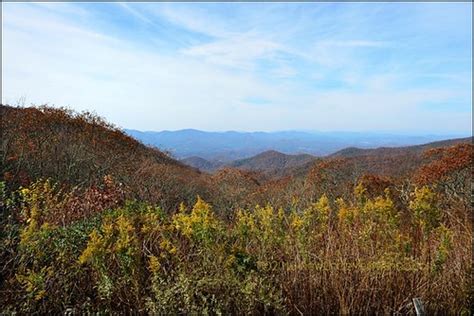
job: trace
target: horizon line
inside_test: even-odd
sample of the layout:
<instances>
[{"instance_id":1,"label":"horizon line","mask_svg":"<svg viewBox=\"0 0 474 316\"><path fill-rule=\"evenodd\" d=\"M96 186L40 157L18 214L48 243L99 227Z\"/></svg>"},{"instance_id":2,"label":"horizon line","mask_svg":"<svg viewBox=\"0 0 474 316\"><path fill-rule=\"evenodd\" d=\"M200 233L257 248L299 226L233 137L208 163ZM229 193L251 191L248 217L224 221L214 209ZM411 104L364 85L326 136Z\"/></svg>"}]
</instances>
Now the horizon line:
<instances>
[{"instance_id":1,"label":"horizon line","mask_svg":"<svg viewBox=\"0 0 474 316\"><path fill-rule=\"evenodd\" d=\"M372 134L396 136L409 136L413 137L432 136L446 136L473 137L472 132L436 132L428 131L422 132L400 131L367 130L362 131L354 130L318 130L296 129L274 130L267 131L259 130L206 130L195 128L185 128L172 130L168 129L160 130L143 130L132 128L123 128L124 131L135 131L145 133L162 133L167 132L172 133L190 131L206 133L222 133L220 134L228 133L251 134L265 134L288 133L324 134Z\"/></svg>"}]
</instances>

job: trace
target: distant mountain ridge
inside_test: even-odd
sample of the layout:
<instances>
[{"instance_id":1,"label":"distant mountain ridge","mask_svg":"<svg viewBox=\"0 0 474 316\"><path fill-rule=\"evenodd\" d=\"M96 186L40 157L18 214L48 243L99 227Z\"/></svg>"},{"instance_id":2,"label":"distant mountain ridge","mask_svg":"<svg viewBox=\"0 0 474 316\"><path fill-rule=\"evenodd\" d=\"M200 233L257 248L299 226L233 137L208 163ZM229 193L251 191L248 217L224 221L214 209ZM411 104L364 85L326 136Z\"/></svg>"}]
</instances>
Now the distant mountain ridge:
<instances>
[{"instance_id":1,"label":"distant mountain ridge","mask_svg":"<svg viewBox=\"0 0 474 316\"><path fill-rule=\"evenodd\" d=\"M340 150L328 156L330 157L340 157L345 158L363 156L371 155L386 156L408 152L419 153L432 148L445 147L454 145L462 143L472 143L472 137L467 137L465 138L461 138L451 139L427 143L425 144L408 146L396 147L382 147L370 149L366 149L354 147L350 147Z\"/></svg>"},{"instance_id":2,"label":"distant mountain ridge","mask_svg":"<svg viewBox=\"0 0 474 316\"><path fill-rule=\"evenodd\" d=\"M126 133L146 144L151 145L168 152L179 159L189 158L195 156L210 161L215 161L221 163L227 163L235 160L248 158L270 150L274 150L286 154L309 154L315 156L326 156L348 147L369 148L375 148L384 146L395 147L422 144L450 138L456 138L456 135L435 135L417 136L397 135L385 133L337 132L311 132L291 131L269 132L237 132L233 131L221 132L208 132L192 129L156 132L150 131L140 131L128 129Z\"/></svg>"}]
</instances>

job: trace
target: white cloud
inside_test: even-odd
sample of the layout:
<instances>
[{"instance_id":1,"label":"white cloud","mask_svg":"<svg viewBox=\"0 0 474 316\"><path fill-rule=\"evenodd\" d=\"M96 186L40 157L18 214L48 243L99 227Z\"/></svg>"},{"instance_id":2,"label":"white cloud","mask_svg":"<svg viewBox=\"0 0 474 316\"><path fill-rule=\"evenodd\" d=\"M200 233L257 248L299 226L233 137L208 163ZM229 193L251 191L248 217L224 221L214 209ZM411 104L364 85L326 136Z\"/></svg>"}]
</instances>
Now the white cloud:
<instances>
[{"instance_id":1,"label":"white cloud","mask_svg":"<svg viewBox=\"0 0 474 316\"><path fill-rule=\"evenodd\" d=\"M273 54L282 49L281 46L276 43L262 39L254 38L247 36L238 36L205 44L193 46L182 50L181 52L185 55L201 58L206 61L212 63L248 69L261 58L271 58Z\"/></svg>"}]
</instances>

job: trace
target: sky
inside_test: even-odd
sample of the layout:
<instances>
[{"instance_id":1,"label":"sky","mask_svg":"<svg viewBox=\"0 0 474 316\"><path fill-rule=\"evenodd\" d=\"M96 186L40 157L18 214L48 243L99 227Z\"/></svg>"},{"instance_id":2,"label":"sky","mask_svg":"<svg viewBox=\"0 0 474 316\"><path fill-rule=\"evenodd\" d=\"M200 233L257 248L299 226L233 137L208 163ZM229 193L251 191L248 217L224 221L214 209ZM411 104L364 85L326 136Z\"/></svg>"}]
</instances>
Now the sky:
<instances>
[{"instance_id":1,"label":"sky","mask_svg":"<svg viewBox=\"0 0 474 316\"><path fill-rule=\"evenodd\" d=\"M121 127L142 130L174 130L192 128L210 131L236 130L241 131L309 130L328 131L376 131L421 134L456 134L471 135L472 101L472 3L117 3L3 3L2 74L2 104L48 104L52 106L66 106L79 111L90 110Z\"/></svg>"}]
</instances>

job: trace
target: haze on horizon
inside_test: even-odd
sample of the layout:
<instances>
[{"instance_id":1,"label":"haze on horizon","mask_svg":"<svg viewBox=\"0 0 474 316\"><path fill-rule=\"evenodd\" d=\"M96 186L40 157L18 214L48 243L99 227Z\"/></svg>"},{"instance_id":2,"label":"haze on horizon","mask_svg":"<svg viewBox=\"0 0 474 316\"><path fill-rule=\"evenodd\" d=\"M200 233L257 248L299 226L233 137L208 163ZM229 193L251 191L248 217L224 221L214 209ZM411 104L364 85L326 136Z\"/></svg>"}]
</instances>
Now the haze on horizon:
<instances>
[{"instance_id":1,"label":"haze on horizon","mask_svg":"<svg viewBox=\"0 0 474 316\"><path fill-rule=\"evenodd\" d=\"M472 3L2 3L3 42L2 49L2 103L13 104L23 96L27 103L67 106L77 110L91 110L122 127L140 130L177 130L190 128L209 131L273 131L280 130L373 131L394 133L471 135L472 99Z\"/></svg>"}]
</instances>

